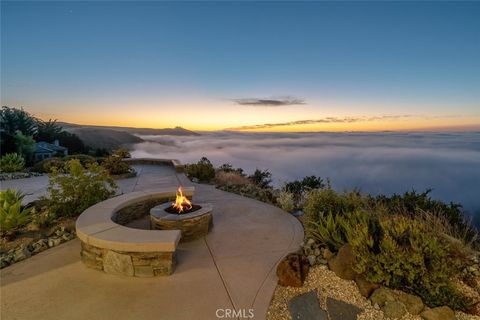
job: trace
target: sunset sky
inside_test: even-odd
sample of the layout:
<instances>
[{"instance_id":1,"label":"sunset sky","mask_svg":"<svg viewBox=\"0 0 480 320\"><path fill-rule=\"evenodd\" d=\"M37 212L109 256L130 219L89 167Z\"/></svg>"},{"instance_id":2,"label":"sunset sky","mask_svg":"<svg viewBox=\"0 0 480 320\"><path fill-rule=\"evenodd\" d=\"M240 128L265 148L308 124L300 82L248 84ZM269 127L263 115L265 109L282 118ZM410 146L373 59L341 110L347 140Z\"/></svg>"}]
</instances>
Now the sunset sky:
<instances>
[{"instance_id":1,"label":"sunset sky","mask_svg":"<svg viewBox=\"0 0 480 320\"><path fill-rule=\"evenodd\" d=\"M158 128L180 126L195 130L317 131L372 130L480 130L480 2L300 2L165 2L1 2L1 104L15 107L21 107L43 119L52 118L74 123Z\"/></svg>"}]
</instances>

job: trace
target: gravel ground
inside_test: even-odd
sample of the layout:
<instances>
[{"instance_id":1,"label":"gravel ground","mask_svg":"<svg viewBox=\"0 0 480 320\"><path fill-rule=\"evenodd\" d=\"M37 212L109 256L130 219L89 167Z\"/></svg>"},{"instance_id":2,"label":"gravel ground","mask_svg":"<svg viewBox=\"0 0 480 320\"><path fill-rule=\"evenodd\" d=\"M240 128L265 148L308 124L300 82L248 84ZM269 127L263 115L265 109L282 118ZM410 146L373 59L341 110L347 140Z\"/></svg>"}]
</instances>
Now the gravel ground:
<instances>
[{"instance_id":1,"label":"gravel ground","mask_svg":"<svg viewBox=\"0 0 480 320\"><path fill-rule=\"evenodd\" d=\"M317 295L319 299L321 308L325 309L326 296L353 304L365 310L358 316L358 320L378 320L387 319L380 310L376 310L365 297L360 294L354 281L350 281L344 280L338 277L324 265L311 268L303 287L299 288L277 286L268 310L267 316L267 320L290 320L292 319L288 310L287 302L293 297L313 290L317 290ZM480 317L468 315L461 312L456 312L457 320L480 320ZM401 319L406 320L422 320L421 316L415 316L408 314Z\"/></svg>"}]
</instances>

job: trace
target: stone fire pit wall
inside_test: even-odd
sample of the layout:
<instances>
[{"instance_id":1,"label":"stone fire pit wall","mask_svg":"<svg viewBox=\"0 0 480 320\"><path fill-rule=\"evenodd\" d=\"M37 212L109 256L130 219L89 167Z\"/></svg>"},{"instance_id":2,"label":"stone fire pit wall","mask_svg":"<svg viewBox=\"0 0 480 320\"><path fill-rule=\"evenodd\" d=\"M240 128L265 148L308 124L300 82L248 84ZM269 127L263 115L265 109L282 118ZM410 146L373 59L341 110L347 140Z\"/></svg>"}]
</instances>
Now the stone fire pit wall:
<instances>
[{"instance_id":1,"label":"stone fire pit wall","mask_svg":"<svg viewBox=\"0 0 480 320\"><path fill-rule=\"evenodd\" d=\"M141 277L148 277L170 275L174 272L176 261L175 256L175 252L130 252L116 251L103 248L100 248L81 242L81 257L84 264L88 267L111 274Z\"/></svg>"},{"instance_id":2,"label":"stone fire pit wall","mask_svg":"<svg viewBox=\"0 0 480 320\"><path fill-rule=\"evenodd\" d=\"M111 274L140 277L152 277L172 274L175 270L176 260L175 251L181 236L180 230L150 230L131 228L125 225L150 213L150 209L162 203L170 203L176 196L176 187L147 191L142 191L126 194L109 199L87 209L80 215L76 222L76 229L77 235L81 241L81 259L86 266L98 270ZM186 194L190 199L193 194L193 188L186 188Z\"/></svg>"}]
</instances>

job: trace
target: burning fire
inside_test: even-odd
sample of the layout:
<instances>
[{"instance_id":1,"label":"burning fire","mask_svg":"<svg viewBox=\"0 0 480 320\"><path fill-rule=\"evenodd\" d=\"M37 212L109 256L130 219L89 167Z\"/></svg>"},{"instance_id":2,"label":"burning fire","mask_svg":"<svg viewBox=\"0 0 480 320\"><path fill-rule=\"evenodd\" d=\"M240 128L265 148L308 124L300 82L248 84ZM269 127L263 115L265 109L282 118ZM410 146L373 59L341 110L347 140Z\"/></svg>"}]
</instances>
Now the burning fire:
<instances>
[{"instance_id":1,"label":"burning fire","mask_svg":"<svg viewBox=\"0 0 480 320\"><path fill-rule=\"evenodd\" d=\"M192 208L192 204L191 203L186 196L183 195L183 188L181 187L179 187L177 192L176 197L175 203L172 203L172 207L176 209L179 214L183 212L184 212L185 209L189 210Z\"/></svg>"}]
</instances>

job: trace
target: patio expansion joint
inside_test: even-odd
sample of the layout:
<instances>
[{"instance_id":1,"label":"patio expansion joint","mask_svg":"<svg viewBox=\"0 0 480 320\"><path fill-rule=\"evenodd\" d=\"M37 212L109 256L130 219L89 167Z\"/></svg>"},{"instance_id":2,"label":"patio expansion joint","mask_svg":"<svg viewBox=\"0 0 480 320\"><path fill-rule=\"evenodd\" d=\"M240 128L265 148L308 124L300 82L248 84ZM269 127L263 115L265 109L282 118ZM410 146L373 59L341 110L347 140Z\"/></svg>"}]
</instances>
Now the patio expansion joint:
<instances>
[{"instance_id":1,"label":"patio expansion joint","mask_svg":"<svg viewBox=\"0 0 480 320\"><path fill-rule=\"evenodd\" d=\"M237 311L237 307L234 302L229 291L224 278L221 273L219 268L216 262L215 258L211 249L205 237L204 240L204 241L211 257L216 269L219 276L220 276L221 280L230 302L234 310Z\"/></svg>"}]
</instances>

